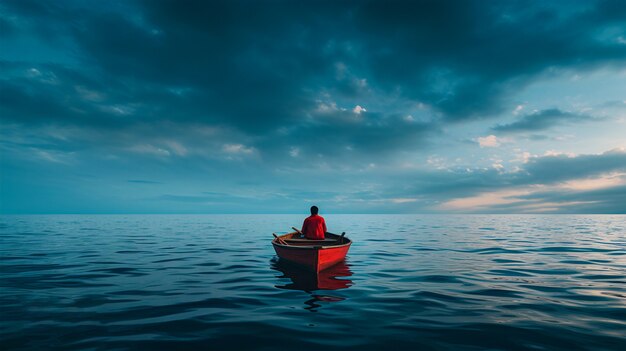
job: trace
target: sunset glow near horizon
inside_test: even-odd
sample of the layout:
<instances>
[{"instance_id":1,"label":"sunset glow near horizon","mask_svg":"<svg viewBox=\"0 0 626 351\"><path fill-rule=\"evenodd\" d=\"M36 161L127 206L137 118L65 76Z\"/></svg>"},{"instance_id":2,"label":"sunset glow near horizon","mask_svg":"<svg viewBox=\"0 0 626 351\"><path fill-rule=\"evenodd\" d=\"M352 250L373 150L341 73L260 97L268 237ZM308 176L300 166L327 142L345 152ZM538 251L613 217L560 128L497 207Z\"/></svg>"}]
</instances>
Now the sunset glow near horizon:
<instances>
[{"instance_id":1,"label":"sunset glow near horizon","mask_svg":"<svg viewBox=\"0 0 626 351\"><path fill-rule=\"evenodd\" d=\"M66 1L3 1L0 6L0 213L306 213L313 203L325 213L626 213L626 1L549 2L486 1L348 2L132 1L94 2Z\"/></svg>"}]
</instances>

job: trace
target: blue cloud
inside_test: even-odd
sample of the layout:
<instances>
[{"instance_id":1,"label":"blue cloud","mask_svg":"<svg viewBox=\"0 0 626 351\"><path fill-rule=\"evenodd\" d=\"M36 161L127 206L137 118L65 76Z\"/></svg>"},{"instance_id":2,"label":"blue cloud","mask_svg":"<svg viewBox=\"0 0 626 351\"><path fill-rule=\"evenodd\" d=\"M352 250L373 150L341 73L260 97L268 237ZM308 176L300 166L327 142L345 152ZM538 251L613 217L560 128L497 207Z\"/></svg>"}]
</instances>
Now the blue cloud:
<instances>
[{"instance_id":1,"label":"blue cloud","mask_svg":"<svg viewBox=\"0 0 626 351\"><path fill-rule=\"evenodd\" d=\"M594 120L594 118L588 115L581 114L562 111L558 109L548 109L540 111L534 112L523 116L515 122L508 124L504 124L498 125L492 128L496 132L510 133L533 132L545 130L560 124L571 124L579 122L589 122Z\"/></svg>"},{"instance_id":2,"label":"blue cloud","mask_svg":"<svg viewBox=\"0 0 626 351\"><path fill-rule=\"evenodd\" d=\"M561 181L623 171L623 154L597 152L625 145L614 133L623 104L613 102L610 119L601 106L587 113L577 113L589 104L585 96L564 96L558 91L545 91L552 104L536 106L537 111L509 122L512 107L522 103L532 106L535 101L518 101L520 92L549 77L623 70L626 57L626 5L620 1L590 1L577 4L509 2L407 1L281 2L213 1L136 1L89 4L71 1L44 2L7 0L0 4L0 39L14 50L0 50L0 156L3 212L80 211L86 206L91 212L215 211L202 203L222 203L223 211L289 211L307 196L342 211L432 211L443 202L484 192L536 184L555 184ZM606 132L611 136L565 145L535 133L564 125L586 138ZM535 157L521 164L518 153L540 154L562 146L582 155L577 157ZM499 148L481 149L469 141L493 133L506 138ZM430 164L431 157L443 155L453 164Z\"/></svg>"}]
</instances>

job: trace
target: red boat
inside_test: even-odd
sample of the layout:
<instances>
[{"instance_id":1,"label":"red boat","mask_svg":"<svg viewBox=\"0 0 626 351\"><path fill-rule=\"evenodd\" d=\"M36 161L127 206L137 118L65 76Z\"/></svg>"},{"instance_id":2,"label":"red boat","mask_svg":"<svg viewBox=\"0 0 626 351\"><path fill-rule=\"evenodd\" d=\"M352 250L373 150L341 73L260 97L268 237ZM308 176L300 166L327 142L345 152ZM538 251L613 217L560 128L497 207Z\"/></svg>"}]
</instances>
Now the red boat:
<instances>
[{"instance_id":1,"label":"red boat","mask_svg":"<svg viewBox=\"0 0 626 351\"><path fill-rule=\"evenodd\" d=\"M281 236L276 236L272 243L278 257L312 271L319 272L332 266L344 260L352 241L344 236L345 232L341 235L326 233L324 240L312 240L300 237L300 233L296 232L292 232Z\"/></svg>"}]
</instances>

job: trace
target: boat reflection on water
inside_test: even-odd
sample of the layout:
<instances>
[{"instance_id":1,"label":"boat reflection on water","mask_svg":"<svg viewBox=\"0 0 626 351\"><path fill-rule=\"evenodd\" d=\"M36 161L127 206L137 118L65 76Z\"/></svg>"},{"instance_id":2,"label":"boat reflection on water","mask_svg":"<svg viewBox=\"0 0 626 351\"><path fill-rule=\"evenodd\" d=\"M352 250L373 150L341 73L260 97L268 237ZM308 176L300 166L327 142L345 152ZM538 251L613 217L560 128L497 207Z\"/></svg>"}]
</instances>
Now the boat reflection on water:
<instances>
[{"instance_id":1,"label":"boat reflection on water","mask_svg":"<svg viewBox=\"0 0 626 351\"><path fill-rule=\"evenodd\" d=\"M292 281L284 285L274 285L277 289L298 290L306 292L310 294L311 298L303 303L308 306L304 308L314 313L321 305L317 302L333 302L344 301L344 297L335 296L313 292L320 290L337 290L349 288L353 284L351 280L346 278L352 276L352 272L347 263L343 261L318 273L312 272L301 268L286 261L275 258L271 260L271 268L283 274L277 278L288 278Z\"/></svg>"},{"instance_id":2,"label":"boat reflection on water","mask_svg":"<svg viewBox=\"0 0 626 351\"><path fill-rule=\"evenodd\" d=\"M353 275L345 261L343 261L318 273L312 272L301 268L296 265L275 258L272 262L272 269L282 272L284 275L277 278L287 278L291 279L291 283L284 285L276 285L276 287L281 289L298 290L309 292L317 290L333 290L346 289L352 285L352 281L348 279L344 278L339 279L338 277L348 277Z\"/></svg>"}]
</instances>

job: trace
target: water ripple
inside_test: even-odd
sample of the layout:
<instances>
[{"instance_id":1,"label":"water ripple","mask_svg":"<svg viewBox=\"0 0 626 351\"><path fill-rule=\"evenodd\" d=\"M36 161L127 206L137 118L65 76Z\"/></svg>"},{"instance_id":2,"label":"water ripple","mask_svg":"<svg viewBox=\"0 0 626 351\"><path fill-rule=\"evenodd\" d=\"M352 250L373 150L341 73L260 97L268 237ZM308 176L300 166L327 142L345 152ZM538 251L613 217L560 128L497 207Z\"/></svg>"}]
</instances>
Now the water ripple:
<instances>
[{"instance_id":1,"label":"water ripple","mask_svg":"<svg viewBox=\"0 0 626 351\"><path fill-rule=\"evenodd\" d=\"M284 215L266 216L117 216L2 216L0 222L0 345L6 350L195 350L202 349L273 350L277 348L298 350L393 349L458 350L626 350L626 216L470 216L358 215L326 216L331 231L345 231L354 241L347 262L314 276L276 260L270 242L272 232L285 232L303 219L299 216Z\"/></svg>"}]
</instances>

